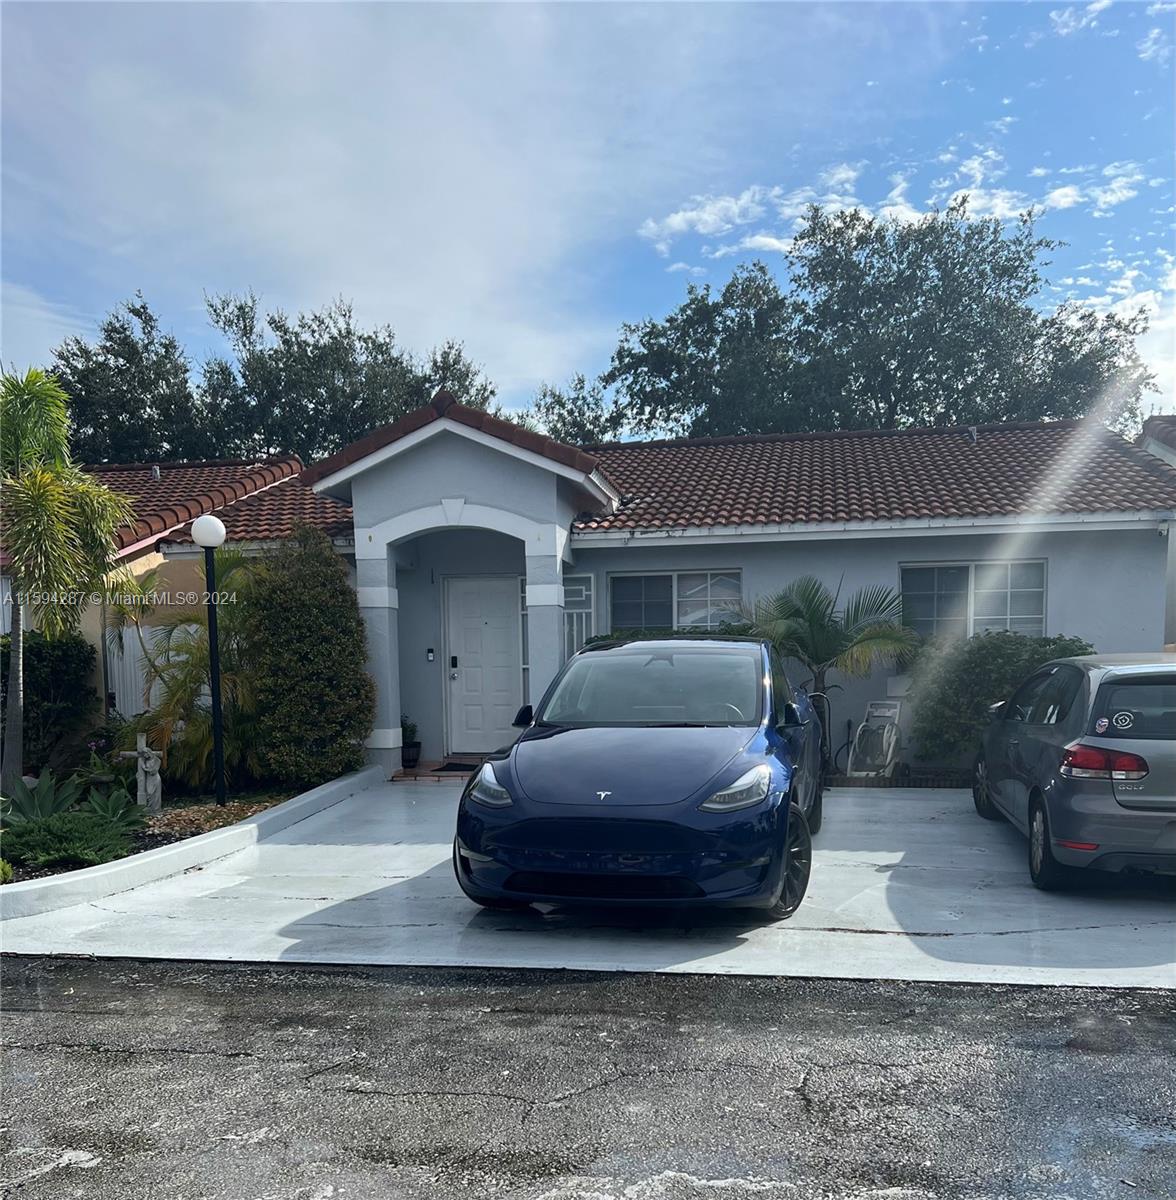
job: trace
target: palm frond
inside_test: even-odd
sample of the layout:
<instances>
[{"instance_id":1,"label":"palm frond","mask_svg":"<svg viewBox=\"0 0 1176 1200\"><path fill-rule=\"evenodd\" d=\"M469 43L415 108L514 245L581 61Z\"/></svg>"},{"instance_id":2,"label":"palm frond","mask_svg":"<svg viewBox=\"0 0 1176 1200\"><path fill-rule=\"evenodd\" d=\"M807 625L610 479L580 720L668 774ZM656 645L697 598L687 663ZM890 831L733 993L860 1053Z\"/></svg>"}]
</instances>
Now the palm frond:
<instances>
[{"instance_id":1,"label":"palm frond","mask_svg":"<svg viewBox=\"0 0 1176 1200\"><path fill-rule=\"evenodd\" d=\"M872 585L861 589L848 599L841 616L841 622L847 634L852 635L863 629L886 622L898 622L901 617L901 595L885 585Z\"/></svg>"},{"instance_id":2,"label":"palm frond","mask_svg":"<svg viewBox=\"0 0 1176 1200\"><path fill-rule=\"evenodd\" d=\"M0 470L7 478L15 477L34 467L57 467L68 462L69 427L68 398L54 377L34 367L21 376L5 372L0 380Z\"/></svg>"},{"instance_id":3,"label":"palm frond","mask_svg":"<svg viewBox=\"0 0 1176 1200\"><path fill-rule=\"evenodd\" d=\"M845 674L861 676L866 675L877 665L888 664L904 666L912 659L920 640L916 632L909 628L893 622L880 622L876 624L861 626L832 665Z\"/></svg>"}]
</instances>

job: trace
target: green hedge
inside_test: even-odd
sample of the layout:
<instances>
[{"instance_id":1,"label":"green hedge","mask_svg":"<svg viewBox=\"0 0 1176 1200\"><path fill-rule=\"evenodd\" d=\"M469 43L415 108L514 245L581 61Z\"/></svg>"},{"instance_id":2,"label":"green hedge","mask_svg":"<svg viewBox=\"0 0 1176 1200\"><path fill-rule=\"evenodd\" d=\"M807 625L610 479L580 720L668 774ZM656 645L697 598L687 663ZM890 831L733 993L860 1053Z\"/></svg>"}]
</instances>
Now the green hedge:
<instances>
[{"instance_id":1,"label":"green hedge","mask_svg":"<svg viewBox=\"0 0 1176 1200\"><path fill-rule=\"evenodd\" d=\"M922 648L912 670L912 739L917 758L944 762L972 756L979 747L982 732L989 720L988 709L993 703L1008 699L1017 686L1037 667L1053 659L1093 653L1094 647L1082 639L1064 636L1032 637L1006 632L989 632L948 644L929 642Z\"/></svg>"},{"instance_id":2,"label":"green hedge","mask_svg":"<svg viewBox=\"0 0 1176 1200\"><path fill-rule=\"evenodd\" d=\"M364 760L363 744L373 725L376 687L366 671L365 635L356 597L343 562L323 533L305 526L295 532L294 539L265 564L256 584L247 633L257 697L256 750L267 776L290 786L311 787L361 767Z\"/></svg>"},{"instance_id":3,"label":"green hedge","mask_svg":"<svg viewBox=\"0 0 1176 1200\"><path fill-rule=\"evenodd\" d=\"M24 769L26 773L37 773L47 765L59 763L74 747L98 707L99 697L90 683L96 662L96 649L79 634L71 634L55 639L47 639L38 631L26 630L23 637L24 697ZM0 702L6 714L11 638L5 634L0 640Z\"/></svg>"}]
</instances>

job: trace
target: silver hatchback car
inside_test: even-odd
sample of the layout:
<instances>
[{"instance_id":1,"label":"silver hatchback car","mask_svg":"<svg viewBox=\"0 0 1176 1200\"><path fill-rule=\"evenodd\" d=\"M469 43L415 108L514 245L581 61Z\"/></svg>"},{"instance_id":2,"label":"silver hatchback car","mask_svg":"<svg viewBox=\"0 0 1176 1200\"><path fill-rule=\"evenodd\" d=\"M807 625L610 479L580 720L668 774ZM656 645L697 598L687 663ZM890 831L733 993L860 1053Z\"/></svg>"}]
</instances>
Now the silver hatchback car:
<instances>
[{"instance_id":1,"label":"silver hatchback car","mask_svg":"<svg viewBox=\"0 0 1176 1200\"><path fill-rule=\"evenodd\" d=\"M1074 868L1176 873L1176 653L1093 656L1054 660L1033 673L1008 700L994 705L974 767L973 790L976 811L988 820L1006 817L1029 838L1029 872L1035 886L1047 890L1065 883Z\"/></svg>"}]
</instances>

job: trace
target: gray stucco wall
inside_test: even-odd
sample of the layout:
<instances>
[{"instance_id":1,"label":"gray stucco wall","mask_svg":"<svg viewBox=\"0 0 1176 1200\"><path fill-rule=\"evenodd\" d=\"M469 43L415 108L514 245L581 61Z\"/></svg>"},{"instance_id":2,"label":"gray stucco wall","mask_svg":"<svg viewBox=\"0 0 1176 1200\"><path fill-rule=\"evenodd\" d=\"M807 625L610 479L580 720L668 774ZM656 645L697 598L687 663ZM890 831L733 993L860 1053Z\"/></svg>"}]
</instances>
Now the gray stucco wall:
<instances>
[{"instance_id":1,"label":"gray stucco wall","mask_svg":"<svg viewBox=\"0 0 1176 1200\"><path fill-rule=\"evenodd\" d=\"M382 521L426 505L436 504L442 497L460 497L468 503L486 505L542 522L555 522L565 515L558 498L557 478L551 472L450 432L442 432L403 454L376 465L354 479L350 488L356 528L372 527Z\"/></svg>"},{"instance_id":2,"label":"gray stucco wall","mask_svg":"<svg viewBox=\"0 0 1176 1200\"><path fill-rule=\"evenodd\" d=\"M565 568L567 574L593 574L596 598L596 632L608 632L608 576L614 572L737 569L742 572L744 602L780 589L797 576L814 574L835 589L840 580L843 597L870 583L899 588L900 565L924 562L964 562L1006 559L1046 559L1046 633L1082 636L1102 652L1158 650L1163 640L1167 543L1154 528L1127 532L1067 532L1012 539L985 534L894 538L853 538L847 535L831 540L659 547L639 544L596 549L573 544L573 564ZM889 668L864 679L832 677L843 689L832 694L834 743L844 741L846 717L858 724L868 700L886 696Z\"/></svg>"}]
</instances>

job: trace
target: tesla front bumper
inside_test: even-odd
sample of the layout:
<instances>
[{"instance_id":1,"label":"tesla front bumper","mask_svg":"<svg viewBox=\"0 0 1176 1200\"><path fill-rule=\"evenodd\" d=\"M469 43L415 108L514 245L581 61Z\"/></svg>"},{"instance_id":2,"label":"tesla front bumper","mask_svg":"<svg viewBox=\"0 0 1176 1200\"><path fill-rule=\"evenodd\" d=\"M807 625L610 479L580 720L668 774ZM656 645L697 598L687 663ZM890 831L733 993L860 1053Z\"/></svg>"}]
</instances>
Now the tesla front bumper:
<instances>
[{"instance_id":1,"label":"tesla front bumper","mask_svg":"<svg viewBox=\"0 0 1176 1200\"><path fill-rule=\"evenodd\" d=\"M458 822L454 864L465 890L487 897L542 902L588 901L593 903L770 906L778 897L782 881L785 809L767 805L751 814L700 814L689 825L659 817L537 816L522 818L494 813L484 815L464 806Z\"/></svg>"}]
</instances>

